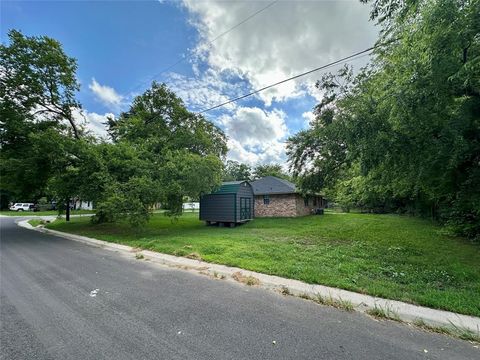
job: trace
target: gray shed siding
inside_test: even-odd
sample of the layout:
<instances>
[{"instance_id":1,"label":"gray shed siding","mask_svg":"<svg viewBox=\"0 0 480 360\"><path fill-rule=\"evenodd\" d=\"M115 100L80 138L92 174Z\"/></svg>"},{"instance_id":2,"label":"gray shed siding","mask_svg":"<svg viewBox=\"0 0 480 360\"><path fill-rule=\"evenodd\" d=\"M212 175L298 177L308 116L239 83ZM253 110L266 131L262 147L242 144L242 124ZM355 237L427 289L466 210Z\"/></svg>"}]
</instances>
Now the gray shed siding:
<instances>
[{"instance_id":1,"label":"gray shed siding","mask_svg":"<svg viewBox=\"0 0 480 360\"><path fill-rule=\"evenodd\" d=\"M200 220L206 221L219 222L235 222L235 194L209 194L201 197L200 204Z\"/></svg>"},{"instance_id":2,"label":"gray shed siding","mask_svg":"<svg viewBox=\"0 0 480 360\"><path fill-rule=\"evenodd\" d=\"M235 182L225 182L214 192L210 194L202 196L200 200L200 210L199 219L207 222L218 223L236 223L245 222L254 218L254 196L252 186L246 181L239 181ZM242 204L245 205L242 212Z\"/></svg>"},{"instance_id":3,"label":"gray shed siding","mask_svg":"<svg viewBox=\"0 0 480 360\"><path fill-rule=\"evenodd\" d=\"M242 197L246 198L250 198L251 208L251 214L250 219L253 219L254 215L254 201L255 203L252 186L247 183L243 183L239 188L236 201L237 203L236 209L237 213L237 222L240 222L241 217L240 210L240 198ZM241 220L244 221L246 220Z\"/></svg>"}]
</instances>

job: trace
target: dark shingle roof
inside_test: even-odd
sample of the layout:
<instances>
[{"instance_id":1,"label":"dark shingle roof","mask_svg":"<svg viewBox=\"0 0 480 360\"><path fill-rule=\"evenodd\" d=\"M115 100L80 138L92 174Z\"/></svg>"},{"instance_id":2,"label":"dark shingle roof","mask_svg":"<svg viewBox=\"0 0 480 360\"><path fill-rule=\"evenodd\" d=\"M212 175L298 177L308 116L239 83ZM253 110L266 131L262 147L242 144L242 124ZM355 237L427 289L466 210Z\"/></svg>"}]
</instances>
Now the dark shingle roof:
<instances>
[{"instance_id":1,"label":"dark shingle roof","mask_svg":"<svg viewBox=\"0 0 480 360\"><path fill-rule=\"evenodd\" d=\"M255 196L256 195L281 194L289 194L297 192L295 184L283 179L278 178L273 176L268 176L251 182Z\"/></svg>"}]
</instances>

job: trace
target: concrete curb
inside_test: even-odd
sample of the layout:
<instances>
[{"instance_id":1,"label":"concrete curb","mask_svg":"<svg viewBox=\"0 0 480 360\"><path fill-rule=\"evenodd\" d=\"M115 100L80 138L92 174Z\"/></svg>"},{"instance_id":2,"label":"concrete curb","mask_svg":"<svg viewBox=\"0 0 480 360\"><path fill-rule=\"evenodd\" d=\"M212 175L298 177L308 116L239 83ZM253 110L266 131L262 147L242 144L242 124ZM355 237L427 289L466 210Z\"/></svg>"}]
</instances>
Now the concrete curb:
<instances>
[{"instance_id":1,"label":"concrete curb","mask_svg":"<svg viewBox=\"0 0 480 360\"><path fill-rule=\"evenodd\" d=\"M124 253L139 255L161 265L192 271L217 278L232 279L232 275L239 272L246 277L250 276L258 279L260 283L257 287L302 297L306 297L314 299L320 297L339 304L348 303L352 305L355 311L364 312L374 309L380 309L387 314L396 319L409 323L421 321L430 326L439 327L439 326L467 330L480 335L480 318L456 313L419 306L399 301L380 298L322 285L313 285L296 280L288 279L233 267L164 254L146 250L135 249L129 246L112 243L83 236L65 233L40 227L34 228L26 220L16 223L21 227L54 235L86 244Z\"/></svg>"}]
</instances>

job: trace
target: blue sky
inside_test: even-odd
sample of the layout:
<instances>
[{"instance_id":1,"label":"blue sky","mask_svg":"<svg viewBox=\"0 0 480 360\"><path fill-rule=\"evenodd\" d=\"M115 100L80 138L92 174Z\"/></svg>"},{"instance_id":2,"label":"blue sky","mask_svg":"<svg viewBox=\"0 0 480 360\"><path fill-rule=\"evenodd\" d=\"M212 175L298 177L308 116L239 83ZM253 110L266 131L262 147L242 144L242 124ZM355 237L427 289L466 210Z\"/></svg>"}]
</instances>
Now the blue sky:
<instances>
[{"instance_id":1,"label":"blue sky","mask_svg":"<svg viewBox=\"0 0 480 360\"><path fill-rule=\"evenodd\" d=\"M377 34L374 25L368 21L368 8L356 1L279 1L238 27L211 43L216 36L231 28L268 4L264 1L247 1L185 0L181 1L1 1L1 39L5 43L8 30L14 28L28 35L47 35L60 41L68 55L78 60L78 78L82 86L78 98L84 107L84 115L90 128L100 135L104 134L102 122L107 114L115 114L127 109L133 97L147 88L153 79L167 83L186 103L191 110L197 111L219 103L229 98L324 64L363 49L373 44ZM207 113L206 117L224 129L229 138L229 158L252 164L278 162L285 163L284 143L288 136L308 126L312 108L322 97L313 84L322 74L315 75L288 83L232 105ZM166 72L161 72L181 58L185 59ZM365 63L364 59L352 64L358 67Z\"/></svg>"}]
</instances>

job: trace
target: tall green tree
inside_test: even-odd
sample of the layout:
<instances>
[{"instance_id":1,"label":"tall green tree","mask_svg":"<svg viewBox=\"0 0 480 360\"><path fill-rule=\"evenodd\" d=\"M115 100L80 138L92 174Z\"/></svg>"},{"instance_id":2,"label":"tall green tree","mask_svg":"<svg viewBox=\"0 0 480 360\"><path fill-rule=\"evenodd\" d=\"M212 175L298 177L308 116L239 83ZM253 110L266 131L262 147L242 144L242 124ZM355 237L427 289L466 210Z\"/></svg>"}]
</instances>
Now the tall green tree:
<instances>
[{"instance_id":1,"label":"tall green tree","mask_svg":"<svg viewBox=\"0 0 480 360\"><path fill-rule=\"evenodd\" d=\"M13 29L8 35L9 43L0 45L0 162L1 190L2 194L9 194L12 199L21 200L33 200L44 194L51 178L59 171L64 171L57 162L76 156L69 151L74 147L73 143L82 137L83 128L75 121L74 110L81 108L74 95L79 88L75 73L77 68L76 60L65 54L60 43L46 36L36 37L29 37Z\"/></svg>"},{"instance_id":2,"label":"tall green tree","mask_svg":"<svg viewBox=\"0 0 480 360\"><path fill-rule=\"evenodd\" d=\"M254 174L252 178L257 179L268 176L273 176L284 179L289 180L291 180L291 178L284 170L282 166L282 165L274 163L275 164L260 164L255 167L253 172Z\"/></svg>"},{"instance_id":3,"label":"tall green tree","mask_svg":"<svg viewBox=\"0 0 480 360\"><path fill-rule=\"evenodd\" d=\"M247 180L251 180L252 176L252 170L250 166L246 164L233 160L228 160L225 165L223 179L223 181L234 181Z\"/></svg>"},{"instance_id":4,"label":"tall green tree","mask_svg":"<svg viewBox=\"0 0 480 360\"><path fill-rule=\"evenodd\" d=\"M399 2L377 0L372 3L372 17L377 20L382 29L377 50L370 65L355 76L346 68L337 75L327 75L317 84L325 93L324 99L315 109L317 117L311 129L300 133L290 139L289 154L294 173L298 176L302 187L313 190L324 188L337 189L341 198L345 198L345 189L356 195L350 202L371 209L395 210L402 209L437 218L454 227L462 234L473 237L480 233L480 76L480 2L451 0Z\"/></svg>"},{"instance_id":5,"label":"tall green tree","mask_svg":"<svg viewBox=\"0 0 480 360\"><path fill-rule=\"evenodd\" d=\"M132 172L126 173L120 168L115 171L111 169L117 183L122 187L142 189L142 197L138 202L129 201L143 208L142 212L156 202L160 202L169 209L169 214L176 215L181 214L183 197L197 197L202 193L208 192L221 181L223 161L227 151L225 135L220 129L200 115L189 112L182 101L166 85L154 82L150 89L135 98L129 110L121 114L118 119L110 119L109 124L109 132L115 146L132 148L136 154L136 161L145 162L144 166L132 168Z\"/></svg>"},{"instance_id":6,"label":"tall green tree","mask_svg":"<svg viewBox=\"0 0 480 360\"><path fill-rule=\"evenodd\" d=\"M208 192L220 182L227 147L224 133L200 115L189 112L181 100L163 84L153 83L151 88L135 98L129 110L121 114L118 119L110 119L108 126L112 142L100 142L87 134L83 126L75 121L75 111L79 111L80 105L74 97L79 87L75 77L76 61L66 55L59 42L47 37L27 37L17 31L10 31L10 44L0 46L0 70L1 162L0 166L2 205L6 195L18 200L33 200L47 193L56 197L60 201L75 196L94 201L98 210L93 220L99 222L115 221L125 217L133 225L140 225L148 221L153 203L161 202L169 208L172 215L181 213L183 197L197 198L202 192Z\"/></svg>"}]
</instances>

